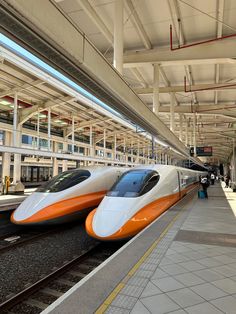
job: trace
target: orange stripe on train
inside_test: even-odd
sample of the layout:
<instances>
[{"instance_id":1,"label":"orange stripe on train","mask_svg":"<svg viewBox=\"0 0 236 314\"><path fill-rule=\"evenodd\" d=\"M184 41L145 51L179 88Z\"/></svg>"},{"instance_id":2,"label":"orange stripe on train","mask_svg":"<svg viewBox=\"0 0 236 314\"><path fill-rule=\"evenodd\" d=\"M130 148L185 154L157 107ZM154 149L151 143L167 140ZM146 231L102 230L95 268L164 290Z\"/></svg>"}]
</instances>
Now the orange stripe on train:
<instances>
[{"instance_id":1,"label":"orange stripe on train","mask_svg":"<svg viewBox=\"0 0 236 314\"><path fill-rule=\"evenodd\" d=\"M38 222L55 219L56 218L74 213L78 211L82 211L82 210L97 206L101 202L107 191L100 191L98 192L82 195L68 199L57 202L43 208L34 214L30 217L23 220L17 221L14 220L13 213L11 216L11 221L17 224L24 223L29 223Z\"/></svg>"}]
</instances>

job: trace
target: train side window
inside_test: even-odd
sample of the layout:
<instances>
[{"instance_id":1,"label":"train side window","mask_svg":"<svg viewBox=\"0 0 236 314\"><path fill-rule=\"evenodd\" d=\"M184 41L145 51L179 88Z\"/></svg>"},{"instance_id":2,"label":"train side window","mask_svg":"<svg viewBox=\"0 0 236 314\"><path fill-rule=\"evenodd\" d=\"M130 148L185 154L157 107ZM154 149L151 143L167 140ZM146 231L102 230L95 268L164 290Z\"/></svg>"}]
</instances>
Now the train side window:
<instances>
[{"instance_id":1,"label":"train side window","mask_svg":"<svg viewBox=\"0 0 236 314\"><path fill-rule=\"evenodd\" d=\"M140 194L140 196L145 194L151 190L158 182L160 177L158 176L160 175L153 175L155 176L151 177L145 185L143 189Z\"/></svg>"}]
</instances>

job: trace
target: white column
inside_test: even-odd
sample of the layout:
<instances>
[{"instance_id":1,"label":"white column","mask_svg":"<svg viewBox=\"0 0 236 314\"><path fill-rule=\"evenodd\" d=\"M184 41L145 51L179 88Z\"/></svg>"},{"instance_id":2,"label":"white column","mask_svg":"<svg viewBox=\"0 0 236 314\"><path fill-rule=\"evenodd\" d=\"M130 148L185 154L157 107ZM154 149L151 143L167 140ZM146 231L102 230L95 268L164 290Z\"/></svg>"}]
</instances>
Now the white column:
<instances>
[{"instance_id":1,"label":"white column","mask_svg":"<svg viewBox=\"0 0 236 314\"><path fill-rule=\"evenodd\" d=\"M155 151L155 162L157 165L158 161L158 147L156 144Z\"/></svg>"},{"instance_id":2,"label":"white column","mask_svg":"<svg viewBox=\"0 0 236 314\"><path fill-rule=\"evenodd\" d=\"M153 89L153 112L156 114L160 113L159 112L160 103L159 102L159 66L158 64L154 64L153 66L154 70L154 74Z\"/></svg>"},{"instance_id":3,"label":"white column","mask_svg":"<svg viewBox=\"0 0 236 314\"><path fill-rule=\"evenodd\" d=\"M74 154L74 149L75 141L74 137L75 127L75 120L73 115L72 118L72 154Z\"/></svg>"},{"instance_id":4,"label":"white column","mask_svg":"<svg viewBox=\"0 0 236 314\"><path fill-rule=\"evenodd\" d=\"M67 171L68 169L68 160L62 160L62 171ZM63 144L63 152L68 151L68 147L67 138L64 137Z\"/></svg>"},{"instance_id":5,"label":"white column","mask_svg":"<svg viewBox=\"0 0 236 314\"><path fill-rule=\"evenodd\" d=\"M131 141L131 161L133 164L133 141Z\"/></svg>"},{"instance_id":6,"label":"white column","mask_svg":"<svg viewBox=\"0 0 236 314\"><path fill-rule=\"evenodd\" d=\"M51 108L49 108L48 111L48 150L51 150Z\"/></svg>"},{"instance_id":7,"label":"white column","mask_svg":"<svg viewBox=\"0 0 236 314\"><path fill-rule=\"evenodd\" d=\"M13 178L13 183L16 184L18 182L20 182L21 174L21 155L19 154L14 154ZM16 147L20 147L21 145L21 127L18 127L17 130L16 143Z\"/></svg>"},{"instance_id":8,"label":"white column","mask_svg":"<svg viewBox=\"0 0 236 314\"><path fill-rule=\"evenodd\" d=\"M197 155L196 144L196 112L194 112L193 117L193 141L194 153L194 157L198 156Z\"/></svg>"},{"instance_id":9,"label":"white column","mask_svg":"<svg viewBox=\"0 0 236 314\"><path fill-rule=\"evenodd\" d=\"M172 91L170 94L170 129L173 133L175 131L174 128L175 119L174 110L175 99L174 98L174 94Z\"/></svg>"},{"instance_id":10,"label":"white column","mask_svg":"<svg viewBox=\"0 0 236 314\"><path fill-rule=\"evenodd\" d=\"M123 0L115 0L114 11L114 57L113 64L116 69L121 73L119 74L123 74Z\"/></svg>"},{"instance_id":11,"label":"white column","mask_svg":"<svg viewBox=\"0 0 236 314\"><path fill-rule=\"evenodd\" d=\"M116 134L114 134L114 142L113 155L113 159L116 160L116 156L117 142Z\"/></svg>"},{"instance_id":12,"label":"white column","mask_svg":"<svg viewBox=\"0 0 236 314\"><path fill-rule=\"evenodd\" d=\"M9 153L2 153L2 182L4 182L5 175L6 176L10 176L10 172L11 154ZM11 132L7 131L4 131L4 140L3 142L4 146L11 146Z\"/></svg>"},{"instance_id":13,"label":"white column","mask_svg":"<svg viewBox=\"0 0 236 314\"><path fill-rule=\"evenodd\" d=\"M103 136L103 145L104 151L103 149L104 153L104 158L106 158L106 129L104 129Z\"/></svg>"},{"instance_id":14,"label":"white column","mask_svg":"<svg viewBox=\"0 0 236 314\"><path fill-rule=\"evenodd\" d=\"M181 112L179 115L179 123L180 127L179 132L179 138L181 142L183 139L183 115Z\"/></svg>"},{"instance_id":15,"label":"white column","mask_svg":"<svg viewBox=\"0 0 236 314\"><path fill-rule=\"evenodd\" d=\"M20 147L21 145L21 126L18 125L18 100L17 93L15 93L14 98L14 107L13 126L13 146L16 147ZM13 175L13 183L15 184L18 182L20 182L21 174L21 155L19 154L14 154L14 158Z\"/></svg>"},{"instance_id":16,"label":"white column","mask_svg":"<svg viewBox=\"0 0 236 314\"><path fill-rule=\"evenodd\" d=\"M40 120L39 113L38 111L37 120L37 149L40 149Z\"/></svg>"},{"instance_id":17,"label":"white column","mask_svg":"<svg viewBox=\"0 0 236 314\"><path fill-rule=\"evenodd\" d=\"M233 166L232 173L232 182L235 182L236 166L235 168L236 164L235 157L235 139L233 139L233 154L232 158L233 156L233 160L232 164Z\"/></svg>"},{"instance_id":18,"label":"white column","mask_svg":"<svg viewBox=\"0 0 236 314\"><path fill-rule=\"evenodd\" d=\"M139 159L140 149L140 144L138 140L137 152L136 159L136 163L139 163Z\"/></svg>"},{"instance_id":19,"label":"white column","mask_svg":"<svg viewBox=\"0 0 236 314\"><path fill-rule=\"evenodd\" d=\"M185 132L186 130L185 139L185 144L187 147L188 143L188 120L186 120L186 127Z\"/></svg>"},{"instance_id":20,"label":"white column","mask_svg":"<svg viewBox=\"0 0 236 314\"><path fill-rule=\"evenodd\" d=\"M166 153L164 154L165 158L165 163L167 166L168 161L167 160L167 154Z\"/></svg>"},{"instance_id":21,"label":"white column","mask_svg":"<svg viewBox=\"0 0 236 314\"><path fill-rule=\"evenodd\" d=\"M52 162L53 172L52 176L54 177L54 176L58 175L58 162L57 158L52 158ZM53 147L53 152L57 152L57 146L58 148L57 142L53 141L52 145Z\"/></svg>"},{"instance_id":22,"label":"white column","mask_svg":"<svg viewBox=\"0 0 236 314\"><path fill-rule=\"evenodd\" d=\"M89 136L90 144L90 149L89 152L90 150L90 155L91 157L94 156L94 152L93 141L93 128L91 124L90 129L90 138Z\"/></svg>"},{"instance_id":23,"label":"white column","mask_svg":"<svg viewBox=\"0 0 236 314\"><path fill-rule=\"evenodd\" d=\"M13 120L13 146L16 147L17 143L17 135L18 119L18 97L17 93L15 93L14 98L14 103Z\"/></svg>"}]
</instances>

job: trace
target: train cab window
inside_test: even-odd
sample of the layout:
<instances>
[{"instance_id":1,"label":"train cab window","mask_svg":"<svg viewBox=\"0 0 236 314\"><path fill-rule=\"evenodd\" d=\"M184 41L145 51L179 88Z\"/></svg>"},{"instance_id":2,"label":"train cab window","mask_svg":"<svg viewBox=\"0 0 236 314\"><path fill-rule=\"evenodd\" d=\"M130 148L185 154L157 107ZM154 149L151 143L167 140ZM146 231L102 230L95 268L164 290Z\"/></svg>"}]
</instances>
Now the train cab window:
<instances>
[{"instance_id":1,"label":"train cab window","mask_svg":"<svg viewBox=\"0 0 236 314\"><path fill-rule=\"evenodd\" d=\"M121 176L119 180L115 183L111 189L107 194L107 196L118 197L137 197L142 195L146 193L154 187L158 181L159 180L159 176L157 172L155 171L142 169L140 170L132 170L125 173Z\"/></svg>"},{"instance_id":2,"label":"train cab window","mask_svg":"<svg viewBox=\"0 0 236 314\"><path fill-rule=\"evenodd\" d=\"M90 177L91 173L87 170L73 170L69 171L66 171L54 177L36 190L36 192L43 192L48 193L59 192L74 186L84 181L88 178Z\"/></svg>"},{"instance_id":3,"label":"train cab window","mask_svg":"<svg viewBox=\"0 0 236 314\"><path fill-rule=\"evenodd\" d=\"M155 174L157 175L153 175L148 181L143 188L140 194L141 195L143 195L151 190L158 182L160 177L158 176L160 175Z\"/></svg>"}]
</instances>

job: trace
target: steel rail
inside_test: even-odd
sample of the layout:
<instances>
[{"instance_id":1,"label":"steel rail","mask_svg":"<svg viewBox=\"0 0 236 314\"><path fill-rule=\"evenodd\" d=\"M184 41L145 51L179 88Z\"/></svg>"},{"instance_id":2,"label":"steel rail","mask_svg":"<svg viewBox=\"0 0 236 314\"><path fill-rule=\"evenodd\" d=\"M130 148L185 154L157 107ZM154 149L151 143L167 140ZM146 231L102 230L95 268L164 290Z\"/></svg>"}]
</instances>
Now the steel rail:
<instances>
[{"instance_id":1,"label":"steel rail","mask_svg":"<svg viewBox=\"0 0 236 314\"><path fill-rule=\"evenodd\" d=\"M10 309L14 306L22 302L34 293L38 291L44 286L50 282L54 279L63 274L67 271L72 267L79 263L83 262L86 258L91 256L101 245L102 244L97 244L92 246L90 246L88 250L80 255L74 258L73 259L43 278L39 280L30 286L19 292L9 299L0 304L0 313L1 313Z\"/></svg>"}]
</instances>

